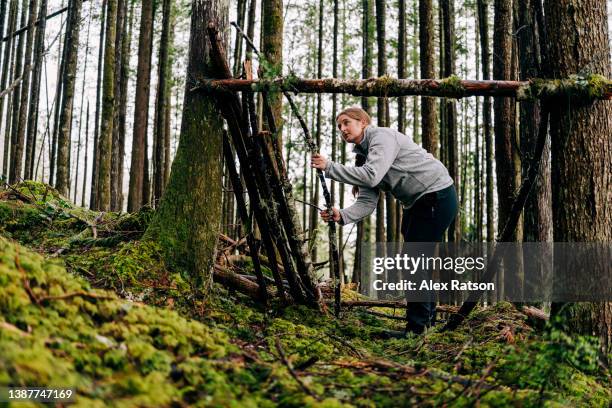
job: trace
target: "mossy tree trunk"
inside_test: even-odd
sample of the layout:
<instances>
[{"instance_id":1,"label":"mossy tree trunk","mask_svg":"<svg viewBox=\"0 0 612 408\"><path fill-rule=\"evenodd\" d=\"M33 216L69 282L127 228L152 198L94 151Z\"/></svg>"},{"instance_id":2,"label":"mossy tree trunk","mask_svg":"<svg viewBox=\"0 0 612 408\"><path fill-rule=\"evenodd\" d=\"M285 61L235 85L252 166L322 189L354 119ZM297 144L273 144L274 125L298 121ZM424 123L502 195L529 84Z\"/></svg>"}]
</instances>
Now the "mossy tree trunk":
<instances>
[{"instance_id":1,"label":"mossy tree trunk","mask_svg":"<svg viewBox=\"0 0 612 408\"><path fill-rule=\"evenodd\" d=\"M283 18L283 0L264 0L262 5L264 14L263 21L263 26L262 51L266 60L275 73L282 75ZM276 148L282 153L282 94L278 92L268 94L268 98L276 123L278 133L275 137ZM264 118L264 129L268 128L267 122Z\"/></svg>"},{"instance_id":2,"label":"mossy tree trunk","mask_svg":"<svg viewBox=\"0 0 612 408\"><path fill-rule=\"evenodd\" d=\"M168 266L187 272L194 286L201 287L211 281L217 241L220 226L222 194L222 161L223 121L214 99L197 92L190 92L195 78L216 77L209 57L210 46L206 29L208 23L214 23L220 32L226 32L229 6L227 0L208 1L204 0L194 0L192 4L189 55L180 139L177 151L172 167L170 178L156 214L145 235L146 238L158 240L164 250Z\"/></svg>"},{"instance_id":3,"label":"mossy tree trunk","mask_svg":"<svg viewBox=\"0 0 612 408\"><path fill-rule=\"evenodd\" d=\"M612 202L610 198L610 187L612 183L612 173L609 169L612 157L612 105L606 101L581 102L576 100L553 105L551 113L552 187L553 217L553 233L555 242L612 242ZM612 74L609 59L610 52L605 0L548 0L544 2L549 46L549 72L554 78L566 77L588 67L589 71L608 77ZM604 357L612 351L612 302L595 303L553 304L552 314L562 314L569 329L574 332L599 335Z\"/></svg>"}]
</instances>

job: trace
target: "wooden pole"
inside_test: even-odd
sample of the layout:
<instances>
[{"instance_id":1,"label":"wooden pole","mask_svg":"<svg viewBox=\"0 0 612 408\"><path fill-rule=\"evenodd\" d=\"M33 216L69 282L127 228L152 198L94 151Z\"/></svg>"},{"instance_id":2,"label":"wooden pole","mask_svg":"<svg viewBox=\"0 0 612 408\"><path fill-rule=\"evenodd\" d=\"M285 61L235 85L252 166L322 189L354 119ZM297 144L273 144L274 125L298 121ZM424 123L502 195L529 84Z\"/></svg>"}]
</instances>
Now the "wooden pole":
<instances>
[{"instance_id":1,"label":"wooden pole","mask_svg":"<svg viewBox=\"0 0 612 408\"><path fill-rule=\"evenodd\" d=\"M598 75L558 80L534 79L528 81L474 80L462 80L454 76L446 79L423 79L419 80L399 79L388 77L371 78L363 80L352 80L331 78L319 79L304 79L296 77L281 77L273 79L225 79L203 80L196 84L192 90L207 92L224 91L262 91L272 92L276 91L306 93L344 93L356 96L382 96L389 97L414 95L456 98L475 96L515 97L518 100L546 99L570 96L585 99L612 99L612 80Z\"/></svg>"}]
</instances>

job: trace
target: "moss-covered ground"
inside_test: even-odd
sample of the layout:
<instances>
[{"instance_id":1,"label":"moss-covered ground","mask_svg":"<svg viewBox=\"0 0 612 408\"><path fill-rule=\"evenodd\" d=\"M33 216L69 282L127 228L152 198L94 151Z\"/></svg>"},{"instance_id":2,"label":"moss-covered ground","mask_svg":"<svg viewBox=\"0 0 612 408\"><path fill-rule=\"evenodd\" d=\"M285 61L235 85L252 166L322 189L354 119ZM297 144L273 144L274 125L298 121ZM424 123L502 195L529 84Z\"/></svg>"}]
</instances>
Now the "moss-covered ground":
<instances>
[{"instance_id":1,"label":"moss-covered ground","mask_svg":"<svg viewBox=\"0 0 612 408\"><path fill-rule=\"evenodd\" d=\"M189 286L179 273L166 270L156 243L139 240L152 212L147 210L131 215L94 212L76 207L41 184L18 185L0 195L0 386L40 386L75 387L77 394L75 406L210 406L221 407L458 406L609 406L612 402L610 373L598 363L597 346L593 339L567 336L561 331L531 328L525 316L508 303L477 309L460 329L449 333L432 330L423 336L386 340L379 335L384 329L401 329L398 321L377 317L360 310L345 310L340 319L300 306L262 308L247 298L216 285L206 298ZM351 298L358 296L347 290L344 295Z\"/></svg>"}]
</instances>

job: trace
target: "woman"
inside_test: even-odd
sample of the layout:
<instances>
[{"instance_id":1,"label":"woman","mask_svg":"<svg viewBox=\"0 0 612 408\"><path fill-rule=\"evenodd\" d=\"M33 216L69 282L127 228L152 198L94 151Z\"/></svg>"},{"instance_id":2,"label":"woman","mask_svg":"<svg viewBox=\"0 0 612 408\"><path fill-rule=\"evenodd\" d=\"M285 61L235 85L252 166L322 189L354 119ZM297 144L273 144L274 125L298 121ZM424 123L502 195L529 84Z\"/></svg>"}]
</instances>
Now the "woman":
<instances>
[{"instance_id":1,"label":"woman","mask_svg":"<svg viewBox=\"0 0 612 408\"><path fill-rule=\"evenodd\" d=\"M444 233L456 215L458 209L456 192L453 181L444 165L424 149L415 143L412 138L390 128L373 126L367 112L357 107L351 107L342 111L335 119L344 141L355 144L353 151L365 157L365 163L360 167L347 166L327 160L323 155L312 154L311 166L325 171L326 177L341 182L351 184L359 189L356 203L345 209L332 208L333 217L326 211L321 211L320 215L326 221L332 219L342 225L359 221L372 213L376 208L379 194L379 190L388 191L401 202L403 207L402 234L406 242L442 242ZM435 304L430 296L430 302L410 303L407 312L407 331L421 333L435 322Z\"/></svg>"}]
</instances>

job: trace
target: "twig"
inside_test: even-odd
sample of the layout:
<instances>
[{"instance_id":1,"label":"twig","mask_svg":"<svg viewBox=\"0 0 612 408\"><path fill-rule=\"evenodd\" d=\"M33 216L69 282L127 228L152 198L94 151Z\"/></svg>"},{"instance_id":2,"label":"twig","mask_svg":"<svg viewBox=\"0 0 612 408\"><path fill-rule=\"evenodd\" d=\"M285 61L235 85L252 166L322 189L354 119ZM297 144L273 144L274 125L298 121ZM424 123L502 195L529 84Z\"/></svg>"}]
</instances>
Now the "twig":
<instances>
[{"instance_id":1,"label":"twig","mask_svg":"<svg viewBox=\"0 0 612 408\"><path fill-rule=\"evenodd\" d=\"M14 262L15 260L15 265L22 276L23 285L31 301L40 306L40 301L33 292L30 286L29 280L25 271L22 267L19 260L19 251L17 247L15 254Z\"/></svg>"},{"instance_id":2,"label":"twig","mask_svg":"<svg viewBox=\"0 0 612 408\"><path fill-rule=\"evenodd\" d=\"M285 354L282 348L280 340L277 335L275 338L275 344L281 360L288 370L291 376L293 377L304 392L318 400L320 398L301 380L293 369L291 363L287 359Z\"/></svg>"},{"instance_id":3,"label":"twig","mask_svg":"<svg viewBox=\"0 0 612 408\"><path fill-rule=\"evenodd\" d=\"M78 291L76 292L66 293L61 295L51 296L44 296L38 299L40 303L41 302L47 300L63 300L71 298L76 296L80 296L86 298L106 300L111 300L116 298L114 296L106 295L100 295L83 291Z\"/></svg>"}]
</instances>

